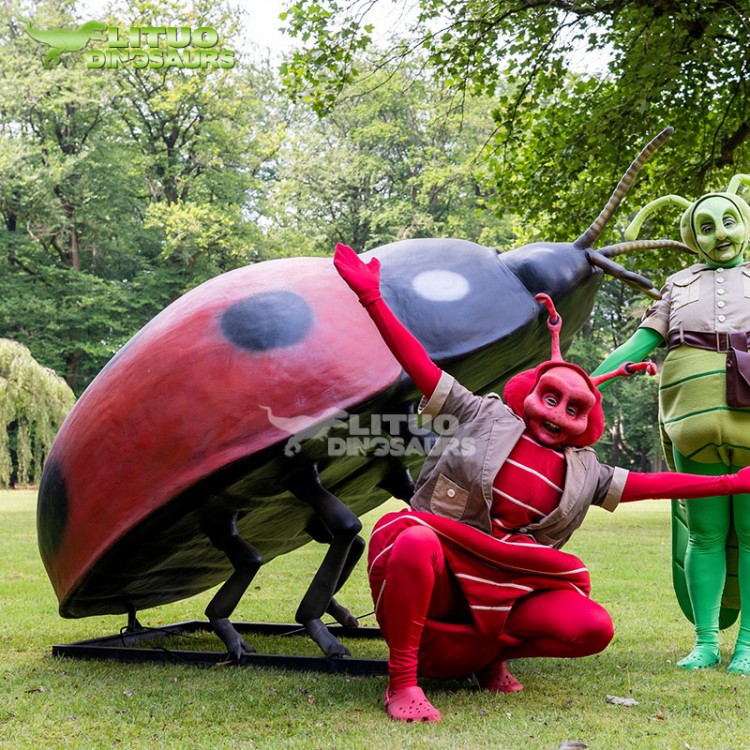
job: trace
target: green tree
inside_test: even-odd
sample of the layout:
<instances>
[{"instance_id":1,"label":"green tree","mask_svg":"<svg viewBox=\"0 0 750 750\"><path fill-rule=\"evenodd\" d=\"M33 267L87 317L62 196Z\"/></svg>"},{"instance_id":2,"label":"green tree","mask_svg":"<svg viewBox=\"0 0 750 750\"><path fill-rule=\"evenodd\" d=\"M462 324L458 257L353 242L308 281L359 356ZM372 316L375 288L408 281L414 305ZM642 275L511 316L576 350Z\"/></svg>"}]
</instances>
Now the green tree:
<instances>
[{"instance_id":1,"label":"green tree","mask_svg":"<svg viewBox=\"0 0 750 750\"><path fill-rule=\"evenodd\" d=\"M39 3L28 9L13 5L3 6L0 39L0 74L5 85L0 90L0 210L4 219L0 234L3 255L0 265L0 313L4 334L30 346L38 360L62 373L74 388L82 387L111 353L113 334L123 323L114 316L96 338L87 340L75 337L84 329L102 327L82 316L96 308L100 320L120 282L111 279L111 273L135 273L138 263L130 260L107 267L113 257L125 258L122 246L118 254L119 231L136 237L139 226L133 221L135 184L132 173L117 168L126 161L124 152L106 138L104 130L113 93L109 78L89 75L67 55L56 68L42 69L40 48L22 28L22 19L28 19L34 28L76 26L72 4ZM112 193L110 172L119 173L120 189Z\"/></svg>"},{"instance_id":2,"label":"green tree","mask_svg":"<svg viewBox=\"0 0 750 750\"><path fill-rule=\"evenodd\" d=\"M33 28L74 28L81 24L74 2L55 3L45 0L20 4L11 0L0 9L0 143L0 322L5 334L27 344L39 360L58 370L79 393L109 358L139 328L178 295L209 277L257 258L261 233L249 216L270 177L264 166L278 146L279 130L269 117L264 98L273 90L269 65L242 63L230 70L133 69L87 70L76 52L62 55L60 65L47 69L42 66L43 49L26 33L22 21L29 20ZM199 1L186 10L180 3L114 2L105 20L121 27L157 24L166 17L191 27L212 26L229 35L237 33L238 15L228 4Z\"/></svg>"},{"instance_id":3,"label":"green tree","mask_svg":"<svg viewBox=\"0 0 750 750\"><path fill-rule=\"evenodd\" d=\"M639 148L667 124L675 126L675 137L634 189L632 198L642 203L664 193L680 192L697 197L709 187L725 184L732 172L749 171L750 86L748 46L750 7L748 0L629 2L625 0L596 0L586 3L548 0L517 3L480 0L419 0L411 29L380 59L407 58L418 45L427 50L433 76L457 92L478 91L496 98L493 113L498 129L489 160L493 185L519 215L535 219L526 228L545 240L574 238L606 200L607 193ZM373 33L367 22L368 5L354 0L298 0L290 4L286 17L288 32L303 44L283 69L292 94L312 101L319 112L328 111L344 86L361 79L358 52L371 44Z\"/></svg>"},{"instance_id":4,"label":"green tree","mask_svg":"<svg viewBox=\"0 0 750 750\"><path fill-rule=\"evenodd\" d=\"M0 207L9 231L21 227L57 261L77 271L90 266L96 251L86 234L87 215L99 197L91 192L91 175L96 169L97 146L95 142L113 92L106 77L89 75L65 56L57 67L42 71L39 45L23 30L20 6L14 5L2 8L0 71L4 85L0 89L0 188ZM75 24L71 4L40 2L26 18L36 28L62 27Z\"/></svg>"},{"instance_id":5,"label":"green tree","mask_svg":"<svg viewBox=\"0 0 750 750\"><path fill-rule=\"evenodd\" d=\"M268 82L262 80L263 70L250 64L198 74L191 69L122 67L114 78L118 91L112 107L122 128L119 138L127 145L141 175L148 202L143 225L160 237L160 256L171 263L186 266L190 274L202 263L203 277L236 266L258 235L243 214L247 196L256 188L263 161L277 146L274 127L265 119L265 105L259 98ZM111 20L121 25L158 26L159 19L180 17L180 23L194 29L205 26L221 30L222 38L233 40L239 31L239 14L228 5L199 0L187 8L176 0L165 3L128 0L110 5Z\"/></svg>"},{"instance_id":6,"label":"green tree","mask_svg":"<svg viewBox=\"0 0 750 750\"><path fill-rule=\"evenodd\" d=\"M493 132L493 123L485 116L490 104L486 97L472 96L457 102L423 71L423 61L416 57L396 71L369 69L367 90L347 89L328 115L320 120L306 105L299 105L289 123L286 139L277 159L276 181L262 210L274 236L283 237L285 247L297 252L329 254L338 240L362 249L409 237L456 236L491 244L507 243L511 236L509 221L483 209L492 191L481 188L483 165L479 155Z\"/></svg>"},{"instance_id":7,"label":"green tree","mask_svg":"<svg viewBox=\"0 0 750 750\"><path fill-rule=\"evenodd\" d=\"M27 347L7 339L0 339L0 486L25 485L39 479L46 458L57 430L74 403L74 395L66 382L52 371L39 365L33 358Z\"/></svg>"},{"instance_id":8,"label":"green tree","mask_svg":"<svg viewBox=\"0 0 750 750\"><path fill-rule=\"evenodd\" d=\"M103 366L136 331L174 298L183 283L178 273L169 276L163 271L152 272L145 270L133 279L104 279L86 272L74 272L63 267L49 264L38 247L24 237L15 242L0 231L0 243L12 251L20 244L29 245L20 253L24 260L5 263L0 258L0 332L29 346L37 360L61 374L76 392L80 393Z\"/></svg>"}]
</instances>

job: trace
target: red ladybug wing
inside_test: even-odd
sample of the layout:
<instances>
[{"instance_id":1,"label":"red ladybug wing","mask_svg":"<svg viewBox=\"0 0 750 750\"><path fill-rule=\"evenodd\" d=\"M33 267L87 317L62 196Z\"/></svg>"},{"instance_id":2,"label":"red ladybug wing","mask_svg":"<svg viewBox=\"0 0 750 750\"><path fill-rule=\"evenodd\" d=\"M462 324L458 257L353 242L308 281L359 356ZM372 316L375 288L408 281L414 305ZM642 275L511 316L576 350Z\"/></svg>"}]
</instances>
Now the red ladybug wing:
<instances>
[{"instance_id":1,"label":"red ladybug wing","mask_svg":"<svg viewBox=\"0 0 750 750\"><path fill-rule=\"evenodd\" d=\"M354 295L336 273L329 259L296 258L271 261L233 271L206 283L180 298L142 329L104 369L84 393L59 432L48 462L50 480L41 488L39 512L40 548L52 582L61 603L103 555L129 532L191 486L229 464L289 438L290 434L359 404L388 388L402 372Z\"/></svg>"}]
</instances>

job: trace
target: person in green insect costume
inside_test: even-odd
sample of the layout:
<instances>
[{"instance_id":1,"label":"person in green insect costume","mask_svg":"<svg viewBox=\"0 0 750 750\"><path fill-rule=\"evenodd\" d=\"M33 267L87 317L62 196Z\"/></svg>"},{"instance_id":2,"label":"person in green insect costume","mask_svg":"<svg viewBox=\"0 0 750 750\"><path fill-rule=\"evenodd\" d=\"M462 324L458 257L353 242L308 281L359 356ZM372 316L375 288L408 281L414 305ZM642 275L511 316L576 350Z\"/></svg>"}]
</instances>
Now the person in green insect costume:
<instances>
[{"instance_id":1,"label":"person in green insect costume","mask_svg":"<svg viewBox=\"0 0 750 750\"><path fill-rule=\"evenodd\" d=\"M645 218L663 205L676 204L685 209L680 222L682 241L701 261L670 276L662 290L662 298L647 311L639 328L633 336L607 358L593 374L610 370L620 362L641 360L659 346L668 345L659 391L660 425L666 457L673 470L715 476L750 465L750 401L740 406L732 395L737 388L727 381L728 349L737 346L740 365L750 334L750 264L743 259L750 240L750 206L736 194L741 184L750 184L749 175L736 175L726 191L706 194L693 203L675 194L655 200L640 211L626 231L626 238L635 239ZM741 609L739 632L728 671L750 675L750 494L673 502L673 569L675 589L684 612L695 623L696 647L677 664L686 669L699 669L721 664L718 630L732 623ZM728 578L727 550L731 552ZM734 534L738 548L734 559ZM732 588L740 595L732 599ZM737 369L733 360L730 371ZM736 566L737 580L732 577Z\"/></svg>"}]
</instances>

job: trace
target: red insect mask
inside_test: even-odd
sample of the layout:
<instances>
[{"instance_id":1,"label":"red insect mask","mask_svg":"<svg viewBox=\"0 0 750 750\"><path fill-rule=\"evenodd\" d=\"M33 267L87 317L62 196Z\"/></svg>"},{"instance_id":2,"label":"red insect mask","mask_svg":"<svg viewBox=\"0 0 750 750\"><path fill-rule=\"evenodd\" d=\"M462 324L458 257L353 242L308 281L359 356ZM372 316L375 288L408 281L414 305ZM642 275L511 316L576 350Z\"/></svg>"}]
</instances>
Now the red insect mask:
<instances>
[{"instance_id":1,"label":"red insect mask","mask_svg":"<svg viewBox=\"0 0 750 750\"><path fill-rule=\"evenodd\" d=\"M530 433L538 442L549 447L575 446L580 447L592 445L600 438L604 430L604 418L598 384L615 377L631 375L643 369L653 375L657 371L653 363L625 363L615 371L592 378L581 367L563 360L560 348L560 332L562 321L550 297L545 294L537 294L536 299L546 305L549 313L548 325L552 338L551 359L530 370L524 371L512 377L505 386L503 397L508 406L525 421Z\"/></svg>"}]
</instances>

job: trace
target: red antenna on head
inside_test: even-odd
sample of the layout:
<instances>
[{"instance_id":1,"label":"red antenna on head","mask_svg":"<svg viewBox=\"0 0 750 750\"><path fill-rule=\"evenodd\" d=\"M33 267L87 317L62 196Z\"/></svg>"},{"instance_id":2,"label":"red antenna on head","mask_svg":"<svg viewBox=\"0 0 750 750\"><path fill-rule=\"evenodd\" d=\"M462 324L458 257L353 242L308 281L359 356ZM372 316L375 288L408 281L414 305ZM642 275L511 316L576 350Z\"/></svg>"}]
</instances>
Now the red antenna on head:
<instances>
[{"instance_id":1,"label":"red antenna on head","mask_svg":"<svg viewBox=\"0 0 750 750\"><path fill-rule=\"evenodd\" d=\"M564 361L562 357L560 345L560 332L562 323L562 319L556 309L550 296L544 293L535 294L535 299L546 306L548 311L548 317L547 326L551 334L551 361Z\"/></svg>"},{"instance_id":2,"label":"red antenna on head","mask_svg":"<svg viewBox=\"0 0 750 750\"><path fill-rule=\"evenodd\" d=\"M652 362L639 362L641 363L626 362L619 366L616 370L596 376L589 377L596 387L601 383L614 378L624 376L626 377L631 376L640 371L645 371L652 376L656 374L657 370L656 365Z\"/></svg>"},{"instance_id":3,"label":"red antenna on head","mask_svg":"<svg viewBox=\"0 0 750 750\"><path fill-rule=\"evenodd\" d=\"M562 319L556 309L550 296L544 293L540 293L534 296L537 301L545 305L548 311L548 317L547 326L551 334L551 353L550 362L564 362L561 352L560 343L560 334ZM644 362L636 363L628 362L620 365L616 370L589 378L594 386L616 377L629 377L640 371L645 371L650 375L656 375L656 366L651 362Z\"/></svg>"}]
</instances>

